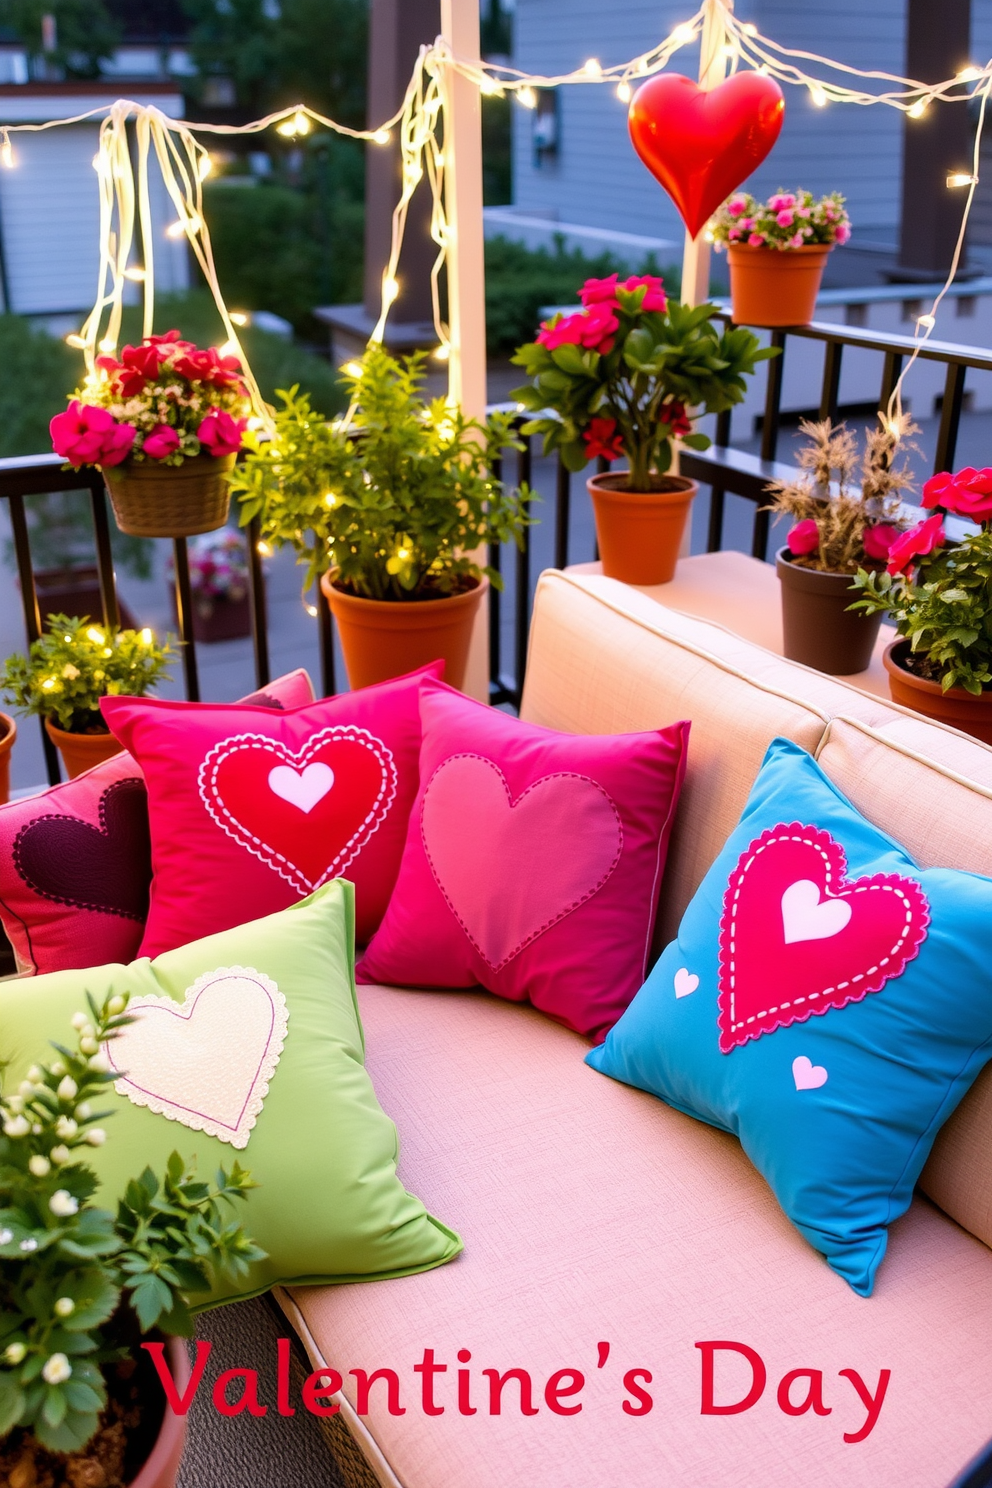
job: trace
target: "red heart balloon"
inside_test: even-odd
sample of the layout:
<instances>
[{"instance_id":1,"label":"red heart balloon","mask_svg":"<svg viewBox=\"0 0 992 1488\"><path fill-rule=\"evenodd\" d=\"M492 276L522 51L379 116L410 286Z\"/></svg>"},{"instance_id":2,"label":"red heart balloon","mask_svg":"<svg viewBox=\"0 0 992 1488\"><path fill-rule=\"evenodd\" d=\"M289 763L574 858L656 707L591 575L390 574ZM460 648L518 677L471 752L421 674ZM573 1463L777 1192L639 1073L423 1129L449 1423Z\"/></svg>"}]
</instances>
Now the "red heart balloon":
<instances>
[{"instance_id":1,"label":"red heart balloon","mask_svg":"<svg viewBox=\"0 0 992 1488\"><path fill-rule=\"evenodd\" d=\"M690 79L679 74L659 74L641 85L631 101L628 121L631 138L639 157L670 195L691 235L695 237L716 209L768 155L781 131L785 107L783 93L772 77L752 71L739 72L707 92Z\"/></svg>"}]
</instances>

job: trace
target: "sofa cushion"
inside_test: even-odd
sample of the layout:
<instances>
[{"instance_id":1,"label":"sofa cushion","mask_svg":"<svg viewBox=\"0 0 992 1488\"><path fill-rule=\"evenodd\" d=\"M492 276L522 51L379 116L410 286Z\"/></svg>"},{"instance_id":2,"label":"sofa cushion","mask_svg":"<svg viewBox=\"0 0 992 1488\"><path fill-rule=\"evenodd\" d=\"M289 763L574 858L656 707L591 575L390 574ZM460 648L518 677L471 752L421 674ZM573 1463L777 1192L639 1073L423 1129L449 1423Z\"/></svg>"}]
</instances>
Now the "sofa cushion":
<instances>
[{"instance_id":1,"label":"sofa cushion","mask_svg":"<svg viewBox=\"0 0 992 1488\"><path fill-rule=\"evenodd\" d=\"M582 1064L582 1039L530 1010L473 993L406 992L369 986L359 990L369 1068L381 1102L403 1129L402 1177L465 1236L465 1252L451 1265L426 1275L382 1284L294 1290L293 1298L312 1336L313 1363L339 1369L352 1407L357 1403L354 1369L396 1369L407 1414L390 1416L381 1384L372 1388L366 1423L403 1488L506 1488L510 1482L552 1488L708 1488L733 1482L739 1488L935 1487L946 1483L989 1435L992 1397L987 1358L992 1316L992 1253L921 1199L892 1227L888 1259L872 1299L858 1298L793 1230L733 1137L697 1123L643 1093L603 1080ZM734 1416L701 1416L700 1341L735 1341L758 1352L767 1370L767 1386L754 1408ZM821 1369L828 1415L786 1416L776 1404L777 1387L787 1371ZM510 1384L502 1415L490 1416L485 1368L530 1370L539 1413L522 1419ZM543 1386L561 1368L583 1371L582 1413L559 1417L545 1408ZM438 1377L443 1416L425 1417L414 1367L427 1347L449 1371ZM864 1441L844 1442L864 1428L867 1413L843 1370L855 1370L873 1393L884 1368L892 1373L877 1423ZM742 1399L751 1375L740 1356L725 1352L716 1367L717 1404ZM644 1417L623 1413L623 1374L637 1369L654 1406ZM454 1400L458 1350L469 1350L474 1417L460 1415ZM600 1341L611 1345L605 1367L597 1369Z\"/></svg>"}]
</instances>

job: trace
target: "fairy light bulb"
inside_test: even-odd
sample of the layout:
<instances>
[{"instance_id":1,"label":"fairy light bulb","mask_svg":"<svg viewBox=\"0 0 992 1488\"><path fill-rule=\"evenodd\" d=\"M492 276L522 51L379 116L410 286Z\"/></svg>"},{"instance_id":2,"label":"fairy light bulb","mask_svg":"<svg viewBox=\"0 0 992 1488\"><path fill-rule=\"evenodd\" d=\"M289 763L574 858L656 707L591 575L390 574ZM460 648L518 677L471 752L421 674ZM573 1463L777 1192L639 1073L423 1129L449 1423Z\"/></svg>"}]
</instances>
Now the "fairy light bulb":
<instances>
[{"instance_id":1,"label":"fairy light bulb","mask_svg":"<svg viewBox=\"0 0 992 1488\"><path fill-rule=\"evenodd\" d=\"M375 131L372 136L372 140L377 144L381 146L388 144L391 138L391 131L383 128Z\"/></svg>"},{"instance_id":2,"label":"fairy light bulb","mask_svg":"<svg viewBox=\"0 0 992 1488\"><path fill-rule=\"evenodd\" d=\"M946 186L950 189L955 189L969 186L977 182L977 177L965 172L952 172L947 175L946 180Z\"/></svg>"},{"instance_id":3,"label":"fairy light bulb","mask_svg":"<svg viewBox=\"0 0 992 1488\"><path fill-rule=\"evenodd\" d=\"M433 353L434 360L442 361L447 361L450 356L450 345L442 343L436 347Z\"/></svg>"},{"instance_id":4,"label":"fairy light bulb","mask_svg":"<svg viewBox=\"0 0 992 1488\"><path fill-rule=\"evenodd\" d=\"M113 353L116 349L116 340L109 335L99 341L99 349L103 352L109 354Z\"/></svg>"},{"instance_id":5,"label":"fairy light bulb","mask_svg":"<svg viewBox=\"0 0 992 1488\"><path fill-rule=\"evenodd\" d=\"M965 83L977 80L983 75L983 69L971 64L958 72L954 80L959 83Z\"/></svg>"},{"instance_id":6,"label":"fairy light bulb","mask_svg":"<svg viewBox=\"0 0 992 1488\"><path fill-rule=\"evenodd\" d=\"M207 179L213 171L214 167L214 162L209 152L203 154L200 158L197 169L197 173L198 177L201 182Z\"/></svg>"},{"instance_id":7,"label":"fairy light bulb","mask_svg":"<svg viewBox=\"0 0 992 1488\"><path fill-rule=\"evenodd\" d=\"M819 108L825 107L828 102L828 95L822 87L816 84L810 84L810 96L812 104Z\"/></svg>"},{"instance_id":8,"label":"fairy light bulb","mask_svg":"<svg viewBox=\"0 0 992 1488\"><path fill-rule=\"evenodd\" d=\"M140 639L144 645L149 646L153 643L153 631L148 627L144 627L140 633Z\"/></svg>"},{"instance_id":9,"label":"fairy light bulb","mask_svg":"<svg viewBox=\"0 0 992 1488\"><path fill-rule=\"evenodd\" d=\"M143 282L146 276L143 268L139 266L132 266L124 270L124 277L133 282Z\"/></svg>"},{"instance_id":10,"label":"fairy light bulb","mask_svg":"<svg viewBox=\"0 0 992 1488\"><path fill-rule=\"evenodd\" d=\"M0 143L0 163L4 168L11 169L15 168L15 159L13 149L9 138L4 137Z\"/></svg>"},{"instance_id":11,"label":"fairy light bulb","mask_svg":"<svg viewBox=\"0 0 992 1488\"><path fill-rule=\"evenodd\" d=\"M264 558L268 558L272 556L272 549L269 543L264 540L259 540L256 545L256 550L259 555Z\"/></svg>"},{"instance_id":12,"label":"fairy light bulb","mask_svg":"<svg viewBox=\"0 0 992 1488\"><path fill-rule=\"evenodd\" d=\"M399 284L396 278L388 274L383 278L382 293L384 302L388 305L393 303L399 295Z\"/></svg>"},{"instance_id":13,"label":"fairy light bulb","mask_svg":"<svg viewBox=\"0 0 992 1488\"><path fill-rule=\"evenodd\" d=\"M917 317L917 325L925 329L932 329L936 324L936 318L931 314L925 314Z\"/></svg>"},{"instance_id":14,"label":"fairy light bulb","mask_svg":"<svg viewBox=\"0 0 992 1488\"><path fill-rule=\"evenodd\" d=\"M621 102L628 103L632 95L632 91L629 83L624 79L618 85L616 91L616 95Z\"/></svg>"},{"instance_id":15,"label":"fairy light bulb","mask_svg":"<svg viewBox=\"0 0 992 1488\"><path fill-rule=\"evenodd\" d=\"M342 370L350 377L356 378L362 376L362 368L359 362L352 360L345 364Z\"/></svg>"},{"instance_id":16,"label":"fairy light bulb","mask_svg":"<svg viewBox=\"0 0 992 1488\"><path fill-rule=\"evenodd\" d=\"M86 634L87 638L96 645L103 645L104 641L104 634L98 627L92 626L87 629Z\"/></svg>"},{"instance_id":17,"label":"fairy light bulb","mask_svg":"<svg viewBox=\"0 0 992 1488\"><path fill-rule=\"evenodd\" d=\"M585 76L595 80L602 78L603 72L602 66L598 59L593 57L586 60L582 70Z\"/></svg>"},{"instance_id":18,"label":"fairy light bulb","mask_svg":"<svg viewBox=\"0 0 992 1488\"><path fill-rule=\"evenodd\" d=\"M250 317L247 312L239 311L233 311L228 315L232 323L240 327L248 326L250 322Z\"/></svg>"},{"instance_id":19,"label":"fairy light bulb","mask_svg":"<svg viewBox=\"0 0 992 1488\"><path fill-rule=\"evenodd\" d=\"M930 99L920 98L907 110L908 117L914 119L919 119L926 113Z\"/></svg>"},{"instance_id":20,"label":"fairy light bulb","mask_svg":"<svg viewBox=\"0 0 992 1488\"><path fill-rule=\"evenodd\" d=\"M535 90L528 85L518 90L517 95L517 99L522 106L528 109L534 109L537 105L537 96Z\"/></svg>"},{"instance_id":21,"label":"fairy light bulb","mask_svg":"<svg viewBox=\"0 0 992 1488\"><path fill-rule=\"evenodd\" d=\"M64 338L66 344L75 349L84 349L87 344L86 340L77 333L68 333Z\"/></svg>"},{"instance_id":22,"label":"fairy light bulb","mask_svg":"<svg viewBox=\"0 0 992 1488\"><path fill-rule=\"evenodd\" d=\"M670 40L680 45L684 45L689 43L694 40L695 34L695 27L690 23L682 23L674 28L671 34Z\"/></svg>"}]
</instances>

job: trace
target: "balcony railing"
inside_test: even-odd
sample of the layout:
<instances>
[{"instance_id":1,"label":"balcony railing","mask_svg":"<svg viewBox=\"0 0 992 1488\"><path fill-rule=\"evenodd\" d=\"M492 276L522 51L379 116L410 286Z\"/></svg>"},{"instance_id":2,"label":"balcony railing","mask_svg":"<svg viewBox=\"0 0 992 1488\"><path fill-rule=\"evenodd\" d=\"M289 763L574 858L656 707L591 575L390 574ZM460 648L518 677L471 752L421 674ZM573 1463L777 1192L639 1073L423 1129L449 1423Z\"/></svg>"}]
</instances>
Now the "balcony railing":
<instances>
[{"instance_id":1,"label":"balcony railing","mask_svg":"<svg viewBox=\"0 0 992 1488\"><path fill-rule=\"evenodd\" d=\"M915 347L911 337L878 334L833 324L814 323L809 326L772 332L772 343L784 352L768 364L760 453L755 454L730 446L730 415L717 418L715 444L706 454L683 450L680 470L710 488L707 551L719 551L724 541L725 496L729 493L754 503L751 550L757 558L767 558L770 514L762 509L770 479L795 475L794 466L778 462L785 352L789 338L822 342L824 353L819 416L837 418L843 353L848 348L877 353L882 361L877 405L884 410L904 364ZM65 471L58 455L41 455L0 460L0 496L8 506L28 643L40 636L43 623L36 592L25 498L33 494L73 490L90 505L104 624L116 624L119 616L106 497L100 474ZM498 569L512 552L512 583L509 598L492 589L490 603L490 694L493 702L518 704L523 686L533 585L534 527L529 527L519 550L492 548L489 561ZM921 359L946 366L934 471L949 470L954 462L968 370L992 372L992 351L931 340L920 352ZM201 699L186 540L174 539L175 598L186 698ZM256 688L270 681L266 584L258 549L259 529L254 521L247 530L250 565L250 599ZM553 503L542 507L537 521L552 523L550 550L555 566L564 567L577 558L570 550L573 475L557 460ZM318 585L315 598L321 692L328 696L336 691L333 626L329 607ZM511 457L515 484L530 483L534 457L531 439ZM59 780L58 757L46 733L41 729L48 777L53 784ZM507 479L502 460L496 474ZM510 600L513 614L503 615Z\"/></svg>"}]
</instances>

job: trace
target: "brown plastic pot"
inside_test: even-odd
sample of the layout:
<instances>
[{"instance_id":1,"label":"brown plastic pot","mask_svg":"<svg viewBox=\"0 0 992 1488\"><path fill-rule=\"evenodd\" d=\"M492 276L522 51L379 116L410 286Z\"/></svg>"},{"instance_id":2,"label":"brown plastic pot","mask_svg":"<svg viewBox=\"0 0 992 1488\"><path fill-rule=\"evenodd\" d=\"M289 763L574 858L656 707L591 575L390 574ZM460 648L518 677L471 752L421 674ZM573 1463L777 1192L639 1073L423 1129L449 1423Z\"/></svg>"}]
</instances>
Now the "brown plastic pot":
<instances>
[{"instance_id":1,"label":"brown plastic pot","mask_svg":"<svg viewBox=\"0 0 992 1488\"><path fill-rule=\"evenodd\" d=\"M886 648L883 659L889 678L890 693L894 702L953 727L986 743L992 744L992 690L977 696L961 688L952 688L944 692L940 684L918 676L907 670L902 663L909 653L910 641L900 637Z\"/></svg>"},{"instance_id":2,"label":"brown plastic pot","mask_svg":"<svg viewBox=\"0 0 992 1488\"><path fill-rule=\"evenodd\" d=\"M60 752L69 780L119 753L123 746L110 732L76 733L63 730L46 717L44 726L50 738Z\"/></svg>"},{"instance_id":3,"label":"brown plastic pot","mask_svg":"<svg viewBox=\"0 0 992 1488\"><path fill-rule=\"evenodd\" d=\"M593 505L598 544L604 575L634 585L655 585L670 582L673 578L691 505L698 491L698 484L684 476L656 476L654 489L646 493L624 490L627 474L600 474L588 480L587 486Z\"/></svg>"},{"instance_id":4,"label":"brown plastic pot","mask_svg":"<svg viewBox=\"0 0 992 1488\"><path fill-rule=\"evenodd\" d=\"M772 327L807 325L814 317L816 301L831 245L814 245L792 249L779 249L728 244L728 256L733 323Z\"/></svg>"},{"instance_id":5,"label":"brown plastic pot","mask_svg":"<svg viewBox=\"0 0 992 1488\"><path fill-rule=\"evenodd\" d=\"M155 1444L144 1465L132 1481L131 1488L174 1488L184 1447L186 1434L186 1417L175 1415L167 1404ZM166 1341L166 1358L179 1395L184 1393L190 1377L190 1363L183 1339L168 1337Z\"/></svg>"},{"instance_id":6,"label":"brown plastic pot","mask_svg":"<svg viewBox=\"0 0 992 1488\"><path fill-rule=\"evenodd\" d=\"M787 546L776 553L776 566L781 585L784 656L831 675L847 676L862 672L869 666L879 630L881 614L870 615L847 608L858 598L852 587L852 576L810 569L793 563Z\"/></svg>"},{"instance_id":7,"label":"brown plastic pot","mask_svg":"<svg viewBox=\"0 0 992 1488\"><path fill-rule=\"evenodd\" d=\"M468 591L431 600L382 601L351 595L336 587L333 570L323 575L320 584L336 621L351 689L355 689L408 673L441 658L445 663L444 678L452 687L463 688L475 615L490 586L485 576Z\"/></svg>"},{"instance_id":8,"label":"brown plastic pot","mask_svg":"<svg viewBox=\"0 0 992 1488\"><path fill-rule=\"evenodd\" d=\"M225 475L235 468L236 454L218 457L202 454L185 460L178 466L169 466L147 460L137 463L127 462L102 470L118 527L125 534L146 537L185 537L215 530L226 523L231 492Z\"/></svg>"},{"instance_id":9,"label":"brown plastic pot","mask_svg":"<svg viewBox=\"0 0 992 1488\"><path fill-rule=\"evenodd\" d=\"M0 804L6 803L9 799L10 767L10 755L17 736L16 722L9 716L0 712Z\"/></svg>"}]
</instances>

